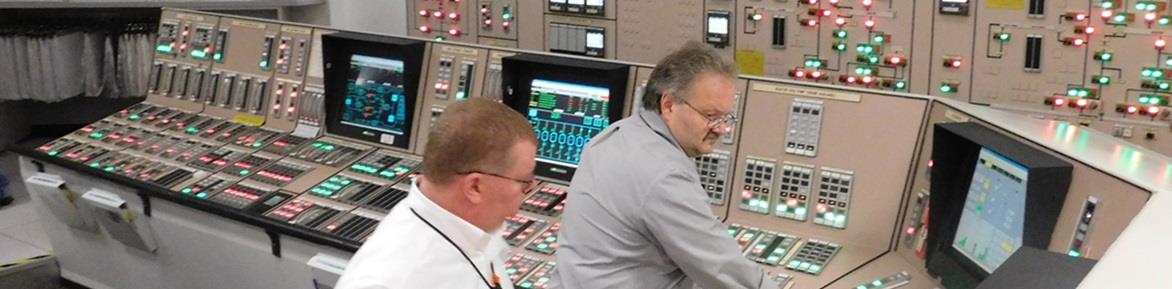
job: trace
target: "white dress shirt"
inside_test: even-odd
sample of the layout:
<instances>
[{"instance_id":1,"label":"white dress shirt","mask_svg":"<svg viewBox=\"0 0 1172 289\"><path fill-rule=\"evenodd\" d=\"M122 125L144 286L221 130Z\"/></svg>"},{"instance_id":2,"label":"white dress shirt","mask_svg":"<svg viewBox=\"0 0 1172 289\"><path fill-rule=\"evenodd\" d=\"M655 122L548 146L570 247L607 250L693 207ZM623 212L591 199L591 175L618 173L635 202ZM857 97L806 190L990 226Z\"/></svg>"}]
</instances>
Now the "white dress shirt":
<instances>
[{"instance_id":1,"label":"white dress shirt","mask_svg":"<svg viewBox=\"0 0 1172 289\"><path fill-rule=\"evenodd\" d=\"M486 232L453 214L431 201L413 184L407 197L384 218L376 230L352 258L337 285L337 289L391 289L398 288L487 289L494 280L493 273L498 274L502 289L514 289L503 267L502 255L507 247L501 235L504 226L492 232ZM467 255L480 271L479 273L460 252L453 243ZM437 230L448 237L452 242L447 241ZM434 225L434 229L422 220Z\"/></svg>"}]
</instances>

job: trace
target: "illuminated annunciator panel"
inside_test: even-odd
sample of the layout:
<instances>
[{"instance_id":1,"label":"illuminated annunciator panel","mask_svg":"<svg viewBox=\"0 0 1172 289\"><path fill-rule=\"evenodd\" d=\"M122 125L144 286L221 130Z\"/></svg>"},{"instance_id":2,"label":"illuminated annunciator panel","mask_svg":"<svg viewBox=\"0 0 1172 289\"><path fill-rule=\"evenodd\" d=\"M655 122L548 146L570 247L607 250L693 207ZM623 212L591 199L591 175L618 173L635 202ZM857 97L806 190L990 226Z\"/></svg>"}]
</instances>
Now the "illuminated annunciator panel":
<instances>
[{"instance_id":1,"label":"illuminated annunciator panel","mask_svg":"<svg viewBox=\"0 0 1172 289\"><path fill-rule=\"evenodd\" d=\"M207 87L210 82L211 67L215 61L222 60L222 46L216 46L220 43L218 30L220 17L216 16L195 14L170 10L162 11L159 29L154 48L154 63L150 66L148 85L148 102L191 112L201 112L204 108L203 102L211 94Z\"/></svg>"},{"instance_id":2,"label":"illuminated annunciator panel","mask_svg":"<svg viewBox=\"0 0 1172 289\"><path fill-rule=\"evenodd\" d=\"M773 187L774 173L776 169L776 161L751 157L746 160L744 168L744 185L741 191L741 201L737 206L742 210L768 215L771 201Z\"/></svg>"},{"instance_id":3,"label":"illuminated annunciator panel","mask_svg":"<svg viewBox=\"0 0 1172 289\"><path fill-rule=\"evenodd\" d=\"M207 105L205 114L231 120L250 126L259 126L264 124L266 115L269 111L270 99L272 93L274 72L278 66L278 54L287 54L289 46L284 50L278 50L282 25L234 18L223 18L218 29L216 45L219 59L214 59L214 68L209 75L209 97L204 98Z\"/></svg>"},{"instance_id":4,"label":"illuminated annunciator panel","mask_svg":"<svg viewBox=\"0 0 1172 289\"><path fill-rule=\"evenodd\" d=\"M456 102L473 97L483 97L487 92L483 77L488 66L488 58L490 51L486 49L447 44L433 44L427 64L427 73L422 86L422 94L419 102L421 116L415 124L417 153L421 154L429 134L439 116L442 115L447 106ZM499 95L499 66L495 93Z\"/></svg>"},{"instance_id":5,"label":"illuminated annunciator panel","mask_svg":"<svg viewBox=\"0 0 1172 289\"><path fill-rule=\"evenodd\" d=\"M700 177L701 184L707 192L710 202L714 205L724 205L728 190L728 186L727 182L729 175L729 168L731 165L731 155L728 151L714 150L713 152L696 158L695 161Z\"/></svg>"},{"instance_id":6,"label":"illuminated annunciator panel","mask_svg":"<svg viewBox=\"0 0 1172 289\"><path fill-rule=\"evenodd\" d=\"M283 25L277 38L273 54L274 76L271 92L265 107L268 111L265 126L271 128L282 131L292 131L298 123L301 103L306 94L307 78L315 40L312 28L289 25Z\"/></svg>"},{"instance_id":7,"label":"illuminated annunciator panel","mask_svg":"<svg viewBox=\"0 0 1172 289\"><path fill-rule=\"evenodd\" d=\"M733 185L739 193L730 195L733 209L728 211L727 223L740 225L729 230L744 251L746 258L758 263L767 271L784 273L790 276L795 288L838 288L838 281L886 254L894 243L892 230L903 220L897 207L904 203L904 192L928 103L926 99L865 93L861 90L828 89L795 82L777 82L749 80L741 118ZM866 144L867 149L860 149L860 144ZM868 121L874 118L885 122Z\"/></svg>"},{"instance_id":8,"label":"illuminated annunciator panel","mask_svg":"<svg viewBox=\"0 0 1172 289\"><path fill-rule=\"evenodd\" d=\"M483 19L478 19L479 14L482 18L484 12L480 12L481 7L474 1L422 0L407 1L408 17L409 35L419 37L430 38L439 41L453 41L469 43L475 43L479 24L483 24Z\"/></svg>"},{"instance_id":9,"label":"illuminated annunciator panel","mask_svg":"<svg viewBox=\"0 0 1172 289\"><path fill-rule=\"evenodd\" d=\"M820 174L820 181L818 187L817 203L815 213L814 223L834 228L842 229L846 227L854 179L854 173L849 171L835 169L826 167L822 167Z\"/></svg>"},{"instance_id":10,"label":"illuminated annunciator panel","mask_svg":"<svg viewBox=\"0 0 1172 289\"><path fill-rule=\"evenodd\" d=\"M806 221L809 208L811 189L815 180L813 179L815 170L814 166L785 162L782 167L779 190L778 191L778 199L775 209L774 214L779 217L797 221Z\"/></svg>"}]
</instances>

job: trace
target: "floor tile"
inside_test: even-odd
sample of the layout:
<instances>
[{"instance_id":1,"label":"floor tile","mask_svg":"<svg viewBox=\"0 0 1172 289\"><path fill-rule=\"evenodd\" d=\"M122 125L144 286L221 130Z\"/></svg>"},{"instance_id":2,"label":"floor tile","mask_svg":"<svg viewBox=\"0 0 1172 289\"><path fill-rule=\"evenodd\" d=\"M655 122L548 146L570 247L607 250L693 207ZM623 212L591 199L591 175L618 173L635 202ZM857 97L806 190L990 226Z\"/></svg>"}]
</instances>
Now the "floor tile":
<instances>
[{"instance_id":1,"label":"floor tile","mask_svg":"<svg viewBox=\"0 0 1172 289\"><path fill-rule=\"evenodd\" d=\"M4 235L0 235L0 264L6 264L17 260L48 254L48 251L37 248L24 242Z\"/></svg>"},{"instance_id":2,"label":"floor tile","mask_svg":"<svg viewBox=\"0 0 1172 289\"><path fill-rule=\"evenodd\" d=\"M6 228L0 229L0 235L4 235L18 240L43 250L51 251L52 248L47 235L39 222L32 222L24 224L17 225Z\"/></svg>"}]
</instances>

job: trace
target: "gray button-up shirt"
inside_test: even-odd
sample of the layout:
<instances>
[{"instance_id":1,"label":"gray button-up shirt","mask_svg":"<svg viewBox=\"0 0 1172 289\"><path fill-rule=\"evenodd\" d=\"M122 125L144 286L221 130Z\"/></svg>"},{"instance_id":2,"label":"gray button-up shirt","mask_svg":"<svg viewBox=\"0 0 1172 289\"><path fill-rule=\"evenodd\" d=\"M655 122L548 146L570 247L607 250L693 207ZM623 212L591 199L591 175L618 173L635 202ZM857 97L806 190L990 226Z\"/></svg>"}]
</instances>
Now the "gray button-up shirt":
<instances>
[{"instance_id":1,"label":"gray button-up shirt","mask_svg":"<svg viewBox=\"0 0 1172 289\"><path fill-rule=\"evenodd\" d=\"M650 289L673 288L778 288L758 266L744 257L727 231L711 212L694 161L685 154L659 115L652 111L642 111L636 115L617 122L596 136L584 149L580 165L571 183L556 255L560 282L566 289L589 288L641 288Z\"/></svg>"}]
</instances>

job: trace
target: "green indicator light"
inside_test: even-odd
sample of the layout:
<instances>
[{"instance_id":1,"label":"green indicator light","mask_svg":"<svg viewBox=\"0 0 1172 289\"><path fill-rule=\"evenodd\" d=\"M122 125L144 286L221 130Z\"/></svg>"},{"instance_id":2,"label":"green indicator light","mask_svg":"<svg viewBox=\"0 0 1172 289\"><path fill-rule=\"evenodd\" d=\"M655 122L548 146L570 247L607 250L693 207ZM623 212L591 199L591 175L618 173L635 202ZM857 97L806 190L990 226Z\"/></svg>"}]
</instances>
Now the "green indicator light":
<instances>
[{"instance_id":1,"label":"green indicator light","mask_svg":"<svg viewBox=\"0 0 1172 289\"><path fill-rule=\"evenodd\" d=\"M855 74L863 74L863 68L861 67L855 69Z\"/></svg>"},{"instance_id":2,"label":"green indicator light","mask_svg":"<svg viewBox=\"0 0 1172 289\"><path fill-rule=\"evenodd\" d=\"M110 172L112 172L116 169L112 166L107 166L105 169L105 171Z\"/></svg>"},{"instance_id":3,"label":"green indicator light","mask_svg":"<svg viewBox=\"0 0 1172 289\"><path fill-rule=\"evenodd\" d=\"M193 127L189 127L191 128L187 128L186 132L189 134L194 134L199 131L197 129Z\"/></svg>"},{"instance_id":4,"label":"green indicator light","mask_svg":"<svg viewBox=\"0 0 1172 289\"><path fill-rule=\"evenodd\" d=\"M883 282L880 280L876 280L871 283L871 284L877 287L879 287L883 285Z\"/></svg>"},{"instance_id":5,"label":"green indicator light","mask_svg":"<svg viewBox=\"0 0 1172 289\"><path fill-rule=\"evenodd\" d=\"M257 148L261 147L262 145L262 143L257 142L252 144L252 147Z\"/></svg>"},{"instance_id":6,"label":"green indicator light","mask_svg":"<svg viewBox=\"0 0 1172 289\"><path fill-rule=\"evenodd\" d=\"M157 51L170 54L171 52L172 54L172 47L169 45L160 45L157 47Z\"/></svg>"},{"instance_id":7,"label":"green indicator light","mask_svg":"<svg viewBox=\"0 0 1172 289\"><path fill-rule=\"evenodd\" d=\"M325 144L318 142L316 142L311 145L316 148L323 146Z\"/></svg>"},{"instance_id":8,"label":"green indicator light","mask_svg":"<svg viewBox=\"0 0 1172 289\"><path fill-rule=\"evenodd\" d=\"M458 99L464 99L466 96L466 92L462 91L460 91L456 93L457 100Z\"/></svg>"},{"instance_id":9,"label":"green indicator light","mask_svg":"<svg viewBox=\"0 0 1172 289\"><path fill-rule=\"evenodd\" d=\"M510 13L503 13L502 15L502 19L507 20L513 19L512 18L512 14Z\"/></svg>"},{"instance_id":10,"label":"green indicator light","mask_svg":"<svg viewBox=\"0 0 1172 289\"><path fill-rule=\"evenodd\" d=\"M1088 90L1082 89L1081 88L1078 92L1078 96L1081 97L1085 97L1089 95L1089 94Z\"/></svg>"},{"instance_id":11,"label":"green indicator light","mask_svg":"<svg viewBox=\"0 0 1172 289\"><path fill-rule=\"evenodd\" d=\"M93 162L95 163L92 163L88 166L95 168L97 168L101 165L97 162Z\"/></svg>"},{"instance_id":12,"label":"green indicator light","mask_svg":"<svg viewBox=\"0 0 1172 289\"><path fill-rule=\"evenodd\" d=\"M1078 96L1079 92L1079 90L1074 88L1070 89L1068 89L1067 94L1067 96L1072 96L1070 97Z\"/></svg>"},{"instance_id":13,"label":"green indicator light","mask_svg":"<svg viewBox=\"0 0 1172 289\"><path fill-rule=\"evenodd\" d=\"M130 118L128 119L133 120L137 120L141 117L137 114L134 114L128 117Z\"/></svg>"},{"instance_id":14,"label":"green indicator light","mask_svg":"<svg viewBox=\"0 0 1172 289\"><path fill-rule=\"evenodd\" d=\"M213 59L217 61L223 60L222 59L222 53L221 53L218 52L213 54Z\"/></svg>"},{"instance_id":15,"label":"green indicator light","mask_svg":"<svg viewBox=\"0 0 1172 289\"><path fill-rule=\"evenodd\" d=\"M1081 255L1081 253L1076 250L1071 250L1068 252L1068 256L1075 257L1080 257Z\"/></svg>"},{"instance_id":16,"label":"green indicator light","mask_svg":"<svg viewBox=\"0 0 1172 289\"><path fill-rule=\"evenodd\" d=\"M1114 2L1109 0L1108 1L1104 1L1100 2L1100 7L1106 9L1110 9L1114 7Z\"/></svg>"},{"instance_id":17,"label":"green indicator light","mask_svg":"<svg viewBox=\"0 0 1172 289\"><path fill-rule=\"evenodd\" d=\"M1147 7L1146 3L1140 2L1139 2L1135 4L1135 9L1140 10L1146 10L1145 8Z\"/></svg>"},{"instance_id":18,"label":"green indicator light","mask_svg":"<svg viewBox=\"0 0 1172 289\"><path fill-rule=\"evenodd\" d=\"M877 56L872 56L868 57L868 62L871 64L877 64L879 61L879 57Z\"/></svg>"},{"instance_id":19,"label":"green indicator light","mask_svg":"<svg viewBox=\"0 0 1172 289\"><path fill-rule=\"evenodd\" d=\"M1172 89L1172 84L1170 84L1166 82L1163 82L1159 83L1159 89L1164 90L1169 90L1171 87Z\"/></svg>"},{"instance_id":20,"label":"green indicator light","mask_svg":"<svg viewBox=\"0 0 1172 289\"><path fill-rule=\"evenodd\" d=\"M259 64L260 67L262 68L266 68L270 65L269 64L268 60L261 60Z\"/></svg>"},{"instance_id":21,"label":"green indicator light","mask_svg":"<svg viewBox=\"0 0 1172 289\"><path fill-rule=\"evenodd\" d=\"M869 289L864 285L859 285L859 286L854 289Z\"/></svg>"},{"instance_id":22,"label":"green indicator light","mask_svg":"<svg viewBox=\"0 0 1172 289\"><path fill-rule=\"evenodd\" d=\"M434 40L438 42L442 42L446 39L442 36L436 36Z\"/></svg>"},{"instance_id":23,"label":"green indicator light","mask_svg":"<svg viewBox=\"0 0 1172 289\"><path fill-rule=\"evenodd\" d=\"M191 52L191 56L197 58L206 58L207 54L205 51L201 50L194 50Z\"/></svg>"},{"instance_id":24,"label":"green indicator light","mask_svg":"<svg viewBox=\"0 0 1172 289\"><path fill-rule=\"evenodd\" d=\"M841 52L846 50L847 49L847 45L844 43L839 42L835 44L834 45L834 50Z\"/></svg>"},{"instance_id":25,"label":"green indicator light","mask_svg":"<svg viewBox=\"0 0 1172 289\"><path fill-rule=\"evenodd\" d=\"M885 36L881 34L877 35L875 35L872 40L877 43L883 43L885 40Z\"/></svg>"},{"instance_id":26,"label":"green indicator light","mask_svg":"<svg viewBox=\"0 0 1172 289\"><path fill-rule=\"evenodd\" d=\"M1138 98L1138 101L1141 103L1147 103L1149 101L1149 97L1147 96L1142 96Z\"/></svg>"},{"instance_id":27,"label":"green indicator light","mask_svg":"<svg viewBox=\"0 0 1172 289\"><path fill-rule=\"evenodd\" d=\"M1009 41L1011 36L1009 33L1002 32L995 34L996 39L1003 42Z\"/></svg>"},{"instance_id":28,"label":"green indicator light","mask_svg":"<svg viewBox=\"0 0 1172 289\"><path fill-rule=\"evenodd\" d=\"M1152 71L1148 69L1145 69L1141 71L1141 76L1144 77L1151 77L1152 75Z\"/></svg>"},{"instance_id":29,"label":"green indicator light","mask_svg":"<svg viewBox=\"0 0 1172 289\"><path fill-rule=\"evenodd\" d=\"M1113 17L1113 22L1121 23L1126 21L1126 15L1120 14Z\"/></svg>"},{"instance_id":30,"label":"green indicator light","mask_svg":"<svg viewBox=\"0 0 1172 289\"><path fill-rule=\"evenodd\" d=\"M1106 85L1110 83L1110 78L1105 76L1099 76L1097 80L1098 83L1104 85Z\"/></svg>"},{"instance_id":31,"label":"green indicator light","mask_svg":"<svg viewBox=\"0 0 1172 289\"><path fill-rule=\"evenodd\" d=\"M1165 64L1169 66L1172 66L1172 57L1170 57L1165 60Z\"/></svg>"},{"instance_id":32,"label":"green indicator light","mask_svg":"<svg viewBox=\"0 0 1172 289\"><path fill-rule=\"evenodd\" d=\"M895 83L895 88L900 90L905 89L907 84L906 83L905 81L899 81Z\"/></svg>"},{"instance_id":33,"label":"green indicator light","mask_svg":"<svg viewBox=\"0 0 1172 289\"><path fill-rule=\"evenodd\" d=\"M207 193L203 192L202 192L195 195L199 198L205 198L207 197Z\"/></svg>"},{"instance_id":34,"label":"green indicator light","mask_svg":"<svg viewBox=\"0 0 1172 289\"><path fill-rule=\"evenodd\" d=\"M1162 70L1152 70L1151 75L1153 76L1151 77L1159 78L1163 77L1164 74Z\"/></svg>"},{"instance_id":35,"label":"green indicator light","mask_svg":"<svg viewBox=\"0 0 1172 289\"><path fill-rule=\"evenodd\" d=\"M247 175L251 172L248 170L242 170L238 173L241 175Z\"/></svg>"},{"instance_id":36,"label":"green indicator light","mask_svg":"<svg viewBox=\"0 0 1172 289\"><path fill-rule=\"evenodd\" d=\"M1159 19L1158 18L1157 23L1160 25L1167 25L1171 23L1172 21L1169 17L1163 17Z\"/></svg>"},{"instance_id":37,"label":"green indicator light","mask_svg":"<svg viewBox=\"0 0 1172 289\"><path fill-rule=\"evenodd\" d=\"M945 84L940 87L940 91L944 93L948 93L952 92L953 88L949 85Z\"/></svg>"},{"instance_id":38,"label":"green indicator light","mask_svg":"<svg viewBox=\"0 0 1172 289\"><path fill-rule=\"evenodd\" d=\"M1100 59L1103 61L1111 61L1113 58L1113 54L1108 52L1105 52L1101 54Z\"/></svg>"},{"instance_id":39,"label":"green indicator light","mask_svg":"<svg viewBox=\"0 0 1172 289\"><path fill-rule=\"evenodd\" d=\"M185 188L180 191L185 194L190 194L192 191L192 189L190 188Z\"/></svg>"},{"instance_id":40,"label":"green indicator light","mask_svg":"<svg viewBox=\"0 0 1172 289\"><path fill-rule=\"evenodd\" d=\"M47 154L50 156L55 156L60 153L57 151L52 151Z\"/></svg>"},{"instance_id":41,"label":"green indicator light","mask_svg":"<svg viewBox=\"0 0 1172 289\"><path fill-rule=\"evenodd\" d=\"M842 39L847 38L848 34L846 30L840 29L833 31L833 36L836 38Z\"/></svg>"}]
</instances>

